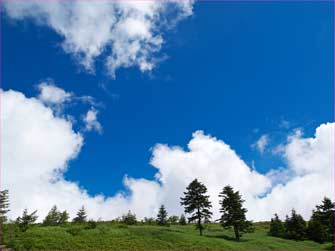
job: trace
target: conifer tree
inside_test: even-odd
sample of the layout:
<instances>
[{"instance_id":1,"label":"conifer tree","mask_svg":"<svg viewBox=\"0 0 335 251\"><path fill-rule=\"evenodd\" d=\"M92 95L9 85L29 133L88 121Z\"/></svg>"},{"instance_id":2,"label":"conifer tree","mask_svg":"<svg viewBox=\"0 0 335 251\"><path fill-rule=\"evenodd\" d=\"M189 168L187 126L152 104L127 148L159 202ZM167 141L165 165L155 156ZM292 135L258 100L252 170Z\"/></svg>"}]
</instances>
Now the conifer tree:
<instances>
[{"instance_id":1,"label":"conifer tree","mask_svg":"<svg viewBox=\"0 0 335 251\"><path fill-rule=\"evenodd\" d=\"M37 212L37 210L29 214L27 209L24 209L22 216L17 218L16 221L16 223L21 231L24 232L28 230L29 226L30 225L36 222L36 221L38 217L36 214Z\"/></svg>"},{"instance_id":2,"label":"conifer tree","mask_svg":"<svg viewBox=\"0 0 335 251\"><path fill-rule=\"evenodd\" d=\"M2 190L4 191L0 191L0 243L3 243L3 222L4 224L7 220L6 214L9 212L9 201L8 190Z\"/></svg>"},{"instance_id":3,"label":"conifer tree","mask_svg":"<svg viewBox=\"0 0 335 251\"><path fill-rule=\"evenodd\" d=\"M66 210L60 213L59 221L59 224L63 224L68 222L69 218L70 218L68 213Z\"/></svg>"},{"instance_id":4,"label":"conifer tree","mask_svg":"<svg viewBox=\"0 0 335 251\"><path fill-rule=\"evenodd\" d=\"M182 225L186 225L187 224L186 219L184 214L182 214L179 219L179 224Z\"/></svg>"},{"instance_id":5,"label":"conifer tree","mask_svg":"<svg viewBox=\"0 0 335 251\"><path fill-rule=\"evenodd\" d=\"M164 206L165 205L161 205L158 212L157 216L157 220L156 218L158 225L167 225L167 217L168 215L166 210Z\"/></svg>"},{"instance_id":6,"label":"conifer tree","mask_svg":"<svg viewBox=\"0 0 335 251\"><path fill-rule=\"evenodd\" d=\"M285 225L284 223L285 228L285 232L286 238L296 240L304 240L306 236L306 223L302 216L299 213L298 215L294 209L291 211L291 215L290 217L286 216Z\"/></svg>"},{"instance_id":7,"label":"conifer tree","mask_svg":"<svg viewBox=\"0 0 335 251\"><path fill-rule=\"evenodd\" d=\"M279 218L277 214L275 214L275 217L271 219L270 228L269 232L268 233L269 235L277 237L284 237L285 231L284 225L282 221Z\"/></svg>"},{"instance_id":8,"label":"conifer tree","mask_svg":"<svg viewBox=\"0 0 335 251\"><path fill-rule=\"evenodd\" d=\"M326 196L323 200L321 205L317 205L315 210L313 210L313 213L309 222L307 231L309 239L311 239L321 243L327 241L333 241L334 237L334 203L328 198Z\"/></svg>"},{"instance_id":9,"label":"conifer tree","mask_svg":"<svg viewBox=\"0 0 335 251\"><path fill-rule=\"evenodd\" d=\"M83 223L87 221L87 215L86 210L84 206L82 206L77 213L77 215L73 220L74 223Z\"/></svg>"},{"instance_id":10,"label":"conifer tree","mask_svg":"<svg viewBox=\"0 0 335 251\"><path fill-rule=\"evenodd\" d=\"M205 185L200 182L196 179L189 184L184 193L184 197L181 198L181 205L184 205L184 212L192 215L187 219L191 222L196 220L196 228L199 229L199 233L201 236L204 228L202 222L207 220L211 217L212 213L210 209L212 206L208 195L206 195L207 189Z\"/></svg>"},{"instance_id":11,"label":"conifer tree","mask_svg":"<svg viewBox=\"0 0 335 251\"><path fill-rule=\"evenodd\" d=\"M220 221L223 227L226 228L233 227L235 238L238 242L243 232L248 232L252 231L252 223L246 220L246 215L247 209L242 207L244 200L242 200L241 196L238 191L234 192L233 188L230 186L225 186L219 196L223 200L219 201L221 206L220 211L222 214Z\"/></svg>"},{"instance_id":12,"label":"conifer tree","mask_svg":"<svg viewBox=\"0 0 335 251\"><path fill-rule=\"evenodd\" d=\"M137 223L137 219L135 214L134 214L129 210L127 214L122 216L122 220L121 221L126 224L129 225L133 225Z\"/></svg>"}]
</instances>

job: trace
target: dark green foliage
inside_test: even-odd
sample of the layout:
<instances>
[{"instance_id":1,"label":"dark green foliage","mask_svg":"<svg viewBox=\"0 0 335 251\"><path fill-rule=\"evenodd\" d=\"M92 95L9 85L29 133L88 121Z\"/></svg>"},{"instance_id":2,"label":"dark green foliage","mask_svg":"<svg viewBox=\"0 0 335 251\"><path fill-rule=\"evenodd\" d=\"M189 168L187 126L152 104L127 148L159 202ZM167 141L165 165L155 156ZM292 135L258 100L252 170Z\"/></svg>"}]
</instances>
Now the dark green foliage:
<instances>
[{"instance_id":1,"label":"dark green foliage","mask_svg":"<svg viewBox=\"0 0 335 251\"><path fill-rule=\"evenodd\" d=\"M149 225L153 225L157 223L156 222L154 218L150 217L149 218L145 217L144 218L144 223Z\"/></svg>"},{"instance_id":2,"label":"dark green foliage","mask_svg":"<svg viewBox=\"0 0 335 251\"><path fill-rule=\"evenodd\" d=\"M8 190L2 190L4 191L0 191L0 244L3 243L3 222L4 224L7 220L6 214L9 212L9 201Z\"/></svg>"},{"instance_id":3,"label":"dark green foliage","mask_svg":"<svg viewBox=\"0 0 335 251\"><path fill-rule=\"evenodd\" d=\"M244 201L238 191L234 192L233 188L230 186L225 186L219 196L223 200L219 201L221 206L220 211L222 214L220 221L223 227L225 228L229 227L233 227L235 235L235 238L238 242L243 233L252 231L252 223L246 220L246 215L247 209L243 208L242 205Z\"/></svg>"},{"instance_id":4,"label":"dark green foliage","mask_svg":"<svg viewBox=\"0 0 335 251\"><path fill-rule=\"evenodd\" d=\"M199 231L201 236L204 228L202 222L207 220L211 217L212 213L210 209L212 206L208 195L206 195L207 189L205 185L201 183L196 179L189 184L184 193L184 197L181 198L181 205L183 205L185 213L192 214L188 218L189 222L196 221L196 227Z\"/></svg>"},{"instance_id":5,"label":"dark green foliage","mask_svg":"<svg viewBox=\"0 0 335 251\"><path fill-rule=\"evenodd\" d=\"M179 220L179 217L175 215L171 216L168 218L168 223L173 225L174 224L178 224Z\"/></svg>"},{"instance_id":6,"label":"dark green foliage","mask_svg":"<svg viewBox=\"0 0 335 251\"><path fill-rule=\"evenodd\" d=\"M334 204L330 199L325 197L323 200L321 205L317 205L315 210L313 212L312 216L308 225L307 233L309 239L317 241L321 243L325 242L326 241L333 241L334 237Z\"/></svg>"},{"instance_id":7,"label":"dark green foliage","mask_svg":"<svg viewBox=\"0 0 335 251\"><path fill-rule=\"evenodd\" d=\"M306 236L306 223L302 216L298 214L297 214L295 210L292 210L291 215L291 217L286 216L285 225L284 223L285 229L285 234L286 238L296 240L304 240Z\"/></svg>"},{"instance_id":8,"label":"dark green foliage","mask_svg":"<svg viewBox=\"0 0 335 251\"><path fill-rule=\"evenodd\" d=\"M179 219L179 224L182 225L186 225L187 224L185 215L183 214L182 214Z\"/></svg>"},{"instance_id":9,"label":"dark green foliage","mask_svg":"<svg viewBox=\"0 0 335 251\"><path fill-rule=\"evenodd\" d=\"M9 211L9 197L8 195L9 191L7 190L2 190L4 191L0 191L0 223L3 223L7 221L7 219L6 215Z\"/></svg>"},{"instance_id":10,"label":"dark green foliage","mask_svg":"<svg viewBox=\"0 0 335 251\"><path fill-rule=\"evenodd\" d=\"M25 209L22 216L17 218L16 221L16 223L21 231L24 232L28 230L29 226L30 225L36 222L36 221L38 217L36 214L37 212L37 210L36 210L30 214L28 213L27 209Z\"/></svg>"},{"instance_id":11,"label":"dark green foliage","mask_svg":"<svg viewBox=\"0 0 335 251\"><path fill-rule=\"evenodd\" d=\"M86 229L95 229L97 226L97 222L92 219L90 219L87 223Z\"/></svg>"},{"instance_id":12,"label":"dark green foliage","mask_svg":"<svg viewBox=\"0 0 335 251\"><path fill-rule=\"evenodd\" d=\"M52 207L52 208L47 215L43 221L43 225L46 226L54 226L66 223L68 221L69 217L68 213L65 211L61 212L57 210L57 206L56 205Z\"/></svg>"},{"instance_id":13,"label":"dark green foliage","mask_svg":"<svg viewBox=\"0 0 335 251\"><path fill-rule=\"evenodd\" d=\"M73 226L69 226L71 227L67 229L66 232L72 235L72 236L76 236L78 235L82 232L83 228L79 225L71 225Z\"/></svg>"},{"instance_id":14,"label":"dark green foliage","mask_svg":"<svg viewBox=\"0 0 335 251\"><path fill-rule=\"evenodd\" d=\"M84 206L82 206L82 208L78 211L76 216L73 220L74 223L83 223L87 221L87 215L86 210Z\"/></svg>"},{"instance_id":15,"label":"dark green foliage","mask_svg":"<svg viewBox=\"0 0 335 251\"><path fill-rule=\"evenodd\" d=\"M158 212L157 217L157 219L156 220L158 225L166 225L168 224L167 220L167 216L168 216L167 212L164 206L165 205L161 205Z\"/></svg>"},{"instance_id":16,"label":"dark green foliage","mask_svg":"<svg viewBox=\"0 0 335 251\"><path fill-rule=\"evenodd\" d=\"M122 216L121 222L126 224L129 225L133 225L137 223L136 215L131 213L130 209L127 214Z\"/></svg>"},{"instance_id":17,"label":"dark green foliage","mask_svg":"<svg viewBox=\"0 0 335 251\"><path fill-rule=\"evenodd\" d=\"M271 236L280 237L284 237L285 235L285 230L283 222L280 220L277 214L276 213L274 218L271 218L270 229L268 233Z\"/></svg>"},{"instance_id":18,"label":"dark green foliage","mask_svg":"<svg viewBox=\"0 0 335 251\"><path fill-rule=\"evenodd\" d=\"M307 235L310 240L313 240L317 242L322 243L326 242L328 237L327 229L326 228L320 221L313 219L313 217L312 215L312 219L309 221L307 231Z\"/></svg>"}]
</instances>

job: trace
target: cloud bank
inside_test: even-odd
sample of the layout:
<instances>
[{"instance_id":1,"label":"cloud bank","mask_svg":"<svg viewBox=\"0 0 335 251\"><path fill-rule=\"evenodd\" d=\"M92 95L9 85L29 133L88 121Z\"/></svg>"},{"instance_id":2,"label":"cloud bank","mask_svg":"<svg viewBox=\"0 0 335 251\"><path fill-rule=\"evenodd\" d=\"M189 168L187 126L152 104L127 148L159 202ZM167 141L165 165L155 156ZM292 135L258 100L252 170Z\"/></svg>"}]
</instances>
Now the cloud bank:
<instances>
[{"instance_id":1,"label":"cloud bank","mask_svg":"<svg viewBox=\"0 0 335 251\"><path fill-rule=\"evenodd\" d=\"M163 35L164 31L173 27L181 20L192 15L193 0L147 1L121 1L99 0L95 1L87 0L75 0L71 1L55 0L51 1L29 0L19 0L15 1L4 0L5 13L14 20L32 19L36 24L49 27L63 38L61 45L65 52L71 54L76 60L81 65L88 71L93 73L95 69L95 60L101 55L110 77L115 78L115 71L120 68L137 67L143 72L152 70L163 57L158 55L164 42Z\"/></svg>"},{"instance_id":2,"label":"cloud bank","mask_svg":"<svg viewBox=\"0 0 335 251\"><path fill-rule=\"evenodd\" d=\"M101 195L91 196L76 182L65 180L63 175L71 165L71 160L77 158L84 143L84 134L74 131L72 121L54 112L52 106L48 106L39 99L26 97L21 92L12 91L2 91L2 111L1 122L2 132L1 165L2 169L1 182L3 188L8 188L10 192L11 207L10 218L16 218L24 208L37 209L41 220L55 203L59 208L68 210L71 216L83 205L87 208L89 216L95 219L113 219L132 209L138 217L155 216L161 203L165 204L170 214L179 214L183 211L179 204L179 198L190 181L197 178L206 184L213 203L214 219L218 219L218 194L225 185L229 184L240 191L246 201L249 220L267 220L276 212L283 217L293 207L305 217L309 217L314 206L325 196L334 197L333 189L334 165L334 123L326 123L319 126L316 130L314 137L308 138L304 137L301 131L294 132L281 147L281 154L288 165L283 169L275 169L266 174L262 174L249 167L233 149L223 141L206 134L202 131L195 131L185 150L180 147L161 144L154 145L150 162L157 172L153 180L125 177L123 182L127 193L121 191L111 198Z\"/></svg>"}]
</instances>

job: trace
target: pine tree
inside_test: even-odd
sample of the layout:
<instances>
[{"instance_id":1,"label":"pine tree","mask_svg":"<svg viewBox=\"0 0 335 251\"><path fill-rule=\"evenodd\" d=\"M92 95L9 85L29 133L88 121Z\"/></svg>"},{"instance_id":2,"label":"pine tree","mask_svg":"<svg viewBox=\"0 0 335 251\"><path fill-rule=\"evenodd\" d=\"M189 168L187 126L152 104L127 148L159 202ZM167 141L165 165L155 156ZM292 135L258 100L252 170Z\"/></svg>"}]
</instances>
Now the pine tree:
<instances>
[{"instance_id":1,"label":"pine tree","mask_svg":"<svg viewBox=\"0 0 335 251\"><path fill-rule=\"evenodd\" d=\"M233 227L235 235L236 240L239 241L243 233L252 231L252 223L246 220L246 215L247 209L243 208L242 205L244 201L238 191L234 192L233 188L230 186L225 186L219 196L222 200L220 202L221 207L220 211L222 214L220 221L223 227L226 228Z\"/></svg>"},{"instance_id":2,"label":"pine tree","mask_svg":"<svg viewBox=\"0 0 335 251\"><path fill-rule=\"evenodd\" d=\"M286 216L285 225L284 223L285 228L285 232L286 238L296 240L304 240L306 236L306 223L302 216L296 213L297 212L293 209L291 212L291 217Z\"/></svg>"},{"instance_id":3,"label":"pine tree","mask_svg":"<svg viewBox=\"0 0 335 251\"><path fill-rule=\"evenodd\" d=\"M191 222L196 220L196 227L199 231L201 236L204 228L202 224L203 221L207 220L211 217L212 213L210 209L212 206L208 195L206 195L207 189L205 185L201 183L196 179L189 184L184 193L185 197L181 198L181 203L184 207L185 212L192 215L187 219Z\"/></svg>"},{"instance_id":4,"label":"pine tree","mask_svg":"<svg viewBox=\"0 0 335 251\"><path fill-rule=\"evenodd\" d=\"M59 222L59 224L63 224L68 222L69 218L70 218L68 212L66 211L64 211L60 213Z\"/></svg>"},{"instance_id":5,"label":"pine tree","mask_svg":"<svg viewBox=\"0 0 335 251\"><path fill-rule=\"evenodd\" d=\"M49 211L47 215L43 221L43 225L46 226L53 226L58 225L60 216L60 212L57 209L57 205L53 206L51 210Z\"/></svg>"},{"instance_id":6,"label":"pine tree","mask_svg":"<svg viewBox=\"0 0 335 251\"><path fill-rule=\"evenodd\" d=\"M285 231L284 225L282 221L279 218L277 214L275 214L275 217L271 219L270 228L269 232L267 233L271 236L280 237L284 237Z\"/></svg>"},{"instance_id":7,"label":"pine tree","mask_svg":"<svg viewBox=\"0 0 335 251\"><path fill-rule=\"evenodd\" d=\"M158 225L167 225L167 217L168 215L166 210L164 206L165 205L161 205L161 208L160 206L159 211L157 215L157 220L156 218Z\"/></svg>"},{"instance_id":8,"label":"pine tree","mask_svg":"<svg viewBox=\"0 0 335 251\"><path fill-rule=\"evenodd\" d=\"M182 214L179 219L179 224L182 225L186 225L187 224L186 219L184 214Z\"/></svg>"},{"instance_id":9,"label":"pine tree","mask_svg":"<svg viewBox=\"0 0 335 251\"><path fill-rule=\"evenodd\" d=\"M137 223L137 219L135 214L131 214L133 213L129 210L127 214L122 216L122 217L121 221L126 224L129 225L133 225Z\"/></svg>"},{"instance_id":10,"label":"pine tree","mask_svg":"<svg viewBox=\"0 0 335 251\"><path fill-rule=\"evenodd\" d=\"M317 205L315 210L313 210L313 213L309 223L307 232L310 239L320 242L331 241L333 241L334 237L334 209L335 205L334 204L329 198L325 197L323 200L321 205Z\"/></svg>"},{"instance_id":11,"label":"pine tree","mask_svg":"<svg viewBox=\"0 0 335 251\"><path fill-rule=\"evenodd\" d=\"M4 191L0 191L0 244L3 243L3 222L4 224L7 220L6 214L9 212L9 201L8 190L2 190Z\"/></svg>"},{"instance_id":12,"label":"pine tree","mask_svg":"<svg viewBox=\"0 0 335 251\"><path fill-rule=\"evenodd\" d=\"M21 231L24 232L28 230L29 226L29 225L34 224L38 217L37 214L36 216L37 210L29 214L27 209L26 208L23 212L22 216L17 218L16 221L16 223Z\"/></svg>"},{"instance_id":13,"label":"pine tree","mask_svg":"<svg viewBox=\"0 0 335 251\"><path fill-rule=\"evenodd\" d=\"M169 217L168 220L168 224L170 224L174 225L178 223L179 221L179 217L175 215L173 215Z\"/></svg>"},{"instance_id":14,"label":"pine tree","mask_svg":"<svg viewBox=\"0 0 335 251\"><path fill-rule=\"evenodd\" d=\"M79 212L78 210L77 215L73 220L74 223L83 223L87 221L87 215L86 210L84 206L83 205L81 209L79 209Z\"/></svg>"}]
</instances>

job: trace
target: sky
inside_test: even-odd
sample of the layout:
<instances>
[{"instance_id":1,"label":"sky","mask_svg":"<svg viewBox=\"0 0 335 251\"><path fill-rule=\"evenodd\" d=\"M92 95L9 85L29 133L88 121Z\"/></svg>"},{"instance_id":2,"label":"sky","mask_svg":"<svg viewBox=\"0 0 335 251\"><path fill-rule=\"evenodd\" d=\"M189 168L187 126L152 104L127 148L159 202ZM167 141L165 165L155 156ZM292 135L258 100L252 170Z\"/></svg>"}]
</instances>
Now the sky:
<instances>
[{"instance_id":1,"label":"sky","mask_svg":"<svg viewBox=\"0 0 335 251\"><path fill-rule=\"evenodd\" d=\"M2 168L1 183L4 188L9 188L12 199L10 217L15 218L25 208L38 210L41 219L54 204L69 211L72 216L81 205L85 205L91 218L116 218L131 209L140 217L155 215L161 203L165 204L171 214L181 214L179 198L187 184L195 177L207 184L216 212L218 208L218 192L229 183L242 194L249 210L248 217L254 220L269 219L276 211L282 217L294 207L305 217L309 217L312 209L325 195L334 198L333 172L334 126L333 119L334 19L333 2L221 2L217 3L185 1L174 2L134 1L78 1L66 2L59 0L43 2L37 0L15 1L6 0L1 13L2 53Z\"/></svg>"}]
</instances>

